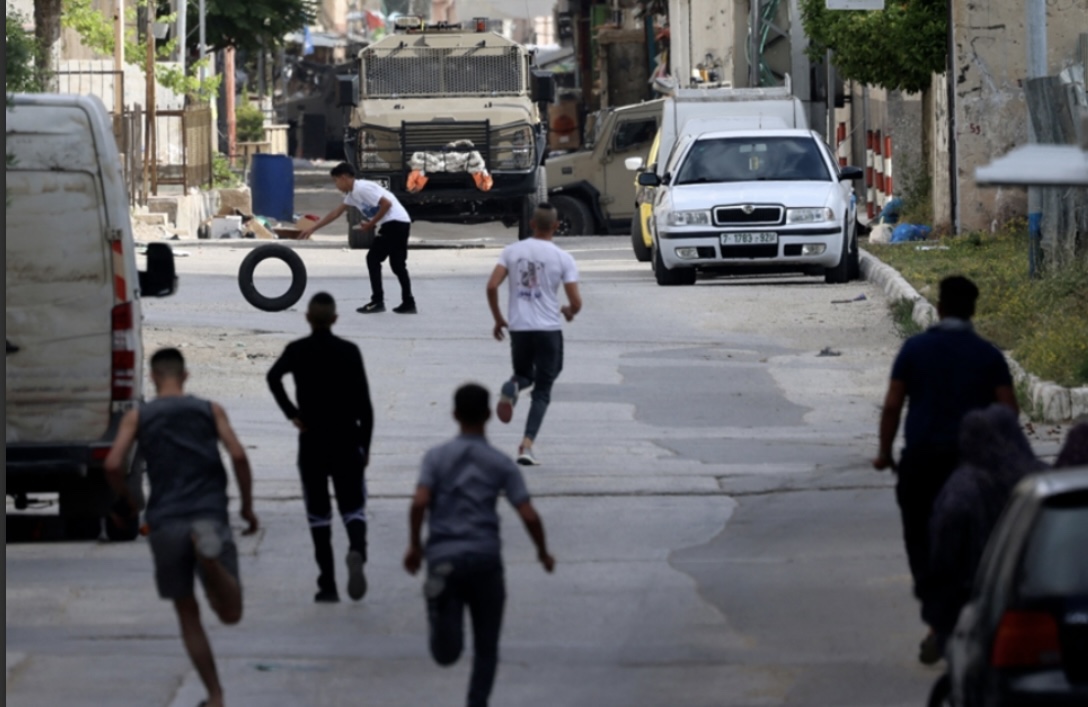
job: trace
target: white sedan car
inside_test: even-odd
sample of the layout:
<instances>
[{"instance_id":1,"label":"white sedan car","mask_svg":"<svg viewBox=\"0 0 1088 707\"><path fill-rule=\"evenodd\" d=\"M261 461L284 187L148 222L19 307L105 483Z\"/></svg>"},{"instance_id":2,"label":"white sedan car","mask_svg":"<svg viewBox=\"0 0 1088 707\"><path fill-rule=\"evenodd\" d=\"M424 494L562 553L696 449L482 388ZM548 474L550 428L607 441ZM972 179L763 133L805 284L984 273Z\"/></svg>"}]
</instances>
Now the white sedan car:
<instances>
[{"instance_id":1,"label":"white sedan car","mask_svg":"<svg viewBox=\"0 0 1088 707\"><path fill-rule=\"evenodd\" d=\"M795 129L767 129L747 131L723 131L684 136L675 146L662 175L646 171L639 176L639 184L655 187L653 210L653 268L659 285L694 284L698 270L733 272L800 272L823 275L828 283L842 283L859 276L855 199L851 181L864 175L858 167L839 167L825 141L814 131Z\"/></svg>"}]
</instances>

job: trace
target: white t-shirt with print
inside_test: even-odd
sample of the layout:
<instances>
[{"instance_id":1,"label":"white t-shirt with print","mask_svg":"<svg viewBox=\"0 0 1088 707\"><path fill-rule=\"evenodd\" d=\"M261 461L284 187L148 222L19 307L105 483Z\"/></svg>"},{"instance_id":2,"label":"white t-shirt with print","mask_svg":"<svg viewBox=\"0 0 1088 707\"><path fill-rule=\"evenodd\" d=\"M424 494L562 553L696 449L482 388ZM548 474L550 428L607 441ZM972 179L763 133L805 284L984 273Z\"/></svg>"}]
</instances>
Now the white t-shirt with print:
<instances>
[{"instance_id":1,"label":"white t-shirt with print","mask_svg":"<svg viewBox=\"0 0 1088 707\"><path fill-rule=\"evenodd\" d=\"M498 263L508 271L509 288L508 323L509 331L548 331L561 329L562 323L558 293L561 284L578 282L577 266L572 256L549 241L531 237L506 246L501 253Z\"/></svg>"},{"instance_id":2,"label":"white t-shirt with print","mask_svg":"<svg viewBox=\"0 0 1088 707\"><path fill-rule=\"evenodd\" d=\"M406 210L396 197L388 190L374 182L363 179L356 179L352 191L345 195L343 203L358 209L365 214L370 210L377 208L382 197L386 198L390 203L391 207L382 219L378 222L379 226L389 221L399 221L411 224L411 220Z\"/></svg>"}]
</instances>

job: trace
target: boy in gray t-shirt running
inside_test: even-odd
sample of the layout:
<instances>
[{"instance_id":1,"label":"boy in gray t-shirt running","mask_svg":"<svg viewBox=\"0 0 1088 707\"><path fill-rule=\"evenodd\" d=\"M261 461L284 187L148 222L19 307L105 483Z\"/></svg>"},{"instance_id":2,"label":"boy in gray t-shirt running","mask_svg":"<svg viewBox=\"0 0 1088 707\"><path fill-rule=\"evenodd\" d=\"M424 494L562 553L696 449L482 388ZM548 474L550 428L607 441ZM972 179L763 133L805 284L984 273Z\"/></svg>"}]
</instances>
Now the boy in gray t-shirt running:
<instances>
[{"instance_id":1,"label":"boy in gray t-shirt running","mask_svg":"<svg viewBox=\"0 0 1088 707\"><path fill-rule=\"evenodd\" d=\"M464 608L468 606L472 621L475 653L467 701L468 707L487 707L498 662L498 645L505 595L497 503L500 492L515 507L538 551L538 558L548 573L554 570L554 558L548 553L542 523L531 503L519 466L489 444L485 437L485 425L490 415L489 391L476 384L467 384L456 390L454 416L460 425L461 435L430 450L424 457L420 477L410 511L410 544L404 560L405 569L414 576L426 555L428 577L424 585L430 629L430 650L436 662L445 667L456 662L462 653ZM422 524L429 511L426 550L421 541Z\"/></svg>"},{"instance_id":2,"label":"boy in gray t-shirt running","mask_svg":"<svg viewBox=\"0 0 1088 707\"><path fill-rule=\"evenodd\" d=\"M114 443L104 463L108 481L132 516L139 510L127 490L124 476L128 455L135 443L146 462L151 494L146 512L157 587L161 598L173 601L186 650L209 694L204 706L222 707L223 695L211 647L203 627L194 590L194 574L201 578L210 606L224 624L239 623L243 607L237 553L229 525L226 470L219 455L220 443L228 450L236 476L241 503L240 513L248 526L243 534L255 533L259 524L252 507L252 476L246 452L236 436L223 409L218 404L186 394L183 387L188 375L181 352L169 347L151 356L151 375L158 397L124 414Z\"/></svg>"}]
</instances>

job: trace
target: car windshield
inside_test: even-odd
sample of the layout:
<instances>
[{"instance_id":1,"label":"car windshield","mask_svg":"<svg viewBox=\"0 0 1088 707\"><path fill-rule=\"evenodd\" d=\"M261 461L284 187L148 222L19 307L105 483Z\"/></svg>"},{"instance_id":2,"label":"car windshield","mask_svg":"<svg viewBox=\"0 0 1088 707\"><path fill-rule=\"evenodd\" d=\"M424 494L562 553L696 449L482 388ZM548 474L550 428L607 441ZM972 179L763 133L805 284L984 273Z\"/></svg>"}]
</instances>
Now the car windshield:
<instances>
[{"instance_id":1,"label":"car windshield","mask_svg":"<svg viewBox=\"0 0 1088 707\"><path fill-rule=\"evenodd\" d=\"M677 174L676 185L688 184L755 181L830 181L830 175L817 145L812 137L784 137L708 138L696 141L686 155Z\"/></svg>"},{"instance_id":2,"label":"car windshield","mask_svg":"<svg viewBox=\"0 0 1088 707\"><path fill-rule=\"evenodd\" d=\"M1088 544L1088 491L1056 497L1045 504L1033 528L1023 559L1020 578L1020 594L1029 597L1043 597L1077 595L1088 595L1088 562L1084 561L1085 548Z\"/></svg>"}]
</instances>

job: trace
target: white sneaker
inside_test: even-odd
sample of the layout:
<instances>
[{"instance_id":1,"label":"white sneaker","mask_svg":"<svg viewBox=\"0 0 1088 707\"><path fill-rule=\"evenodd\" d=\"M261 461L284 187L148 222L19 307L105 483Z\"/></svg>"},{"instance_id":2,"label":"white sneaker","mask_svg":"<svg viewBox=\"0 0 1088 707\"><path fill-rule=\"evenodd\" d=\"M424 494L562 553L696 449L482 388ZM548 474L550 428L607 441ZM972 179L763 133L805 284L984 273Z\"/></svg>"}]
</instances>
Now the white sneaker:
<instances>
[{"instance_id":1,"label":"white sneaker","mask_svg":"<svg viewBox=\"0 0 1088 707\"><path fill-rule=\"evenodd\" d=\"M532 452L532 449L523 449L519 448L519 454L516 460L519 465L526 466L537 466L541 464L535 457Z\"/></svg>"}]
</instances>

